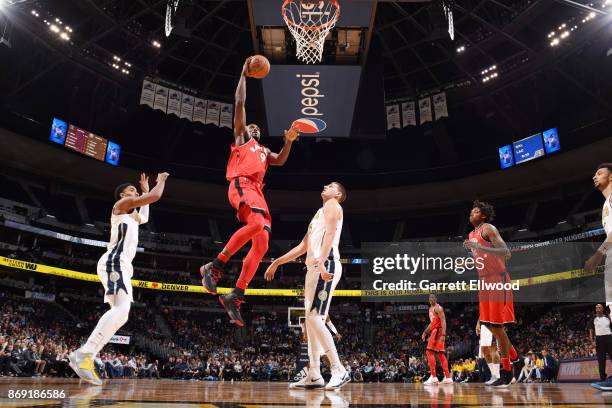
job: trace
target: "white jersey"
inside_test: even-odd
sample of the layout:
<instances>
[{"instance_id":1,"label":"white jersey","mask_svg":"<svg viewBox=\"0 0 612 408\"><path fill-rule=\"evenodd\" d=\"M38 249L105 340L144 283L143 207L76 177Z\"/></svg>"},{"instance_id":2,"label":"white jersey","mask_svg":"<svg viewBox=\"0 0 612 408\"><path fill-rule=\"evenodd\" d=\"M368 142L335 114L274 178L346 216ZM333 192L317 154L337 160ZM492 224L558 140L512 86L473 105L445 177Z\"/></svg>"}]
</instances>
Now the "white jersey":
<instances>
[{"instance_id":1,"label":"white jersey","mask_svg":"<svg viewBox=\"0 0 612 408\"><path fill-rule=\"evenodd\" d=\"M605 201L603 205L602 212L602 224L607 236L612 232L612 193Z\"/></svg>"},{"instance_id":2,"label":"white jersey","mask_svg":"<svg viewBox=\"0 0 612 408\"><path fill-rule=\"evenodd\" d=\"M131 214L123 214L119 215L111 214L111 234L109 243L107 247L107 251L101 258L110 257L114 259L119 259L130 264L135 256L138 244L139 232L139 224Z\"/></svg>"},{"instance_id":3,"label":"white jersey","mask_svg":"<svg viewBox=\"0 0 612 408\"><path fill-rule=\"evenodd\" d=\"M317 212L310 222L308 229L307 256L307 263L312 260L320 258L323 241L326 230L323 206ZM336 261L340 259L339 251L338 249L343 222L343 218L339 218L334 235L332 246L332 252L328 258L331 258Z\"/></svg>"},{"instance_id":4,"label":"white jersey","mask_svg":"<svg viewBox=\"0 0 612 408\"><path fill-rule=\"evenodd\" d=\"M139 231L139 222L135 219L133 214L125 214L117 215L111 214L111 235L107 250L100 258L97 267L97 273L105 289L105 293L104 298L105 302L111 302L114 296L123 289L127 294L133 300L131 280L133 273L132 261L136 253L138 243Z\"/></svg>"},{"instance_id":5,"label":"white jersey","mask_svg":"<svg viewBox=\"0 0 612 408\"><path fill-rule=\"evenodd\" d=\"M605 271L604 284L606 301L607 305L612 306L612 247L607 251L605 263ZM612 232L612 193L604 202L602 210L602 224L607 236L609 236Z\"/></svg>"}]
</instances>

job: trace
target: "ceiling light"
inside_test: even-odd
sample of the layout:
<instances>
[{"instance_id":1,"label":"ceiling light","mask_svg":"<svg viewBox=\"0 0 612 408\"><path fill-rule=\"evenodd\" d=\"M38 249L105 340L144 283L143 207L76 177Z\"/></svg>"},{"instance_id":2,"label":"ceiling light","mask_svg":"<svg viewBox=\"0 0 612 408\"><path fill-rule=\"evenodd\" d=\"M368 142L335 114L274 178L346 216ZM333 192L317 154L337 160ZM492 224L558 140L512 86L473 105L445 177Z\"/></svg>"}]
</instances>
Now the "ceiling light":
<instances>
[{"instance_id":1,"label":"ceiling light","mask_svg":"<svg viewBox=\"0 0 612 408\"><path fill-rule=\"evenodd\" d=\"M56 33L60 31L58 27L54 24L53 23L50 27L51 31L56 32Z\"/></svg>"},{"instance_id":2,"label":"ceiling light","mask_svg":"<svg viewBox=\"0 0 612 408\"><path fill-rule=\"evenodd\" d=\"M68 41L71 38L64 32L63 31L60 35L60 37L64 40Z\"/></svg>"}]
</instances>

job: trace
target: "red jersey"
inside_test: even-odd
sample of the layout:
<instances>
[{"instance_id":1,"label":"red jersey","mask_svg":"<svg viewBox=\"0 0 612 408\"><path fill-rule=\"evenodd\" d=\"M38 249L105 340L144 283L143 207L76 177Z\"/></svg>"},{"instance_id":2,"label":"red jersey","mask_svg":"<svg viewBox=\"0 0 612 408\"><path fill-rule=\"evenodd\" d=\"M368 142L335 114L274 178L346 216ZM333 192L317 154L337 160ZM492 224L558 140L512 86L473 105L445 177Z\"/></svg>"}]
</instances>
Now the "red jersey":
<instances>
[{"instance_id":1,"label":"red jersey","mask_svg":"<svg viewBox=\"0 0 612 408\"><path fill-rule=\"evenodd\" d=\"M435 311L435 306L430 306L429 311L429 316L431 324L430 325L431 330L437 329L442 327L441 320L437 313Z\"/></svg>"},{"instance_id":2,"label":"red jersey","mask_svg":"<svg viewBox=\"0 0 612 408\"><path fill-rule=\"evenodd\" d=\"M506 273L506 265L505 256L488 253L477 249L472 249L474 259L481 258L475 264L480 278L483 277L502 274ZM469 240L482 246L492 248L493 244L482 237L482 232L486 224L482 224L481 226L473 230L469 235ZM482 269L478 266L482 264Z\"/></svg>"},{"instance_id":3,"label":"red jersey","mask_svg":"<svg viewBox=\"0 0 612 408\"><path fill-rule=\"evenodd\" d=\"M268 149L257 142L254 138L250 138L247 142L239 146L232 144L230 156L227 167L226 174L226 179L230 181L238 177L246 177L256 181L262 183L268 167Z\"/></svg>"}]
</instances>

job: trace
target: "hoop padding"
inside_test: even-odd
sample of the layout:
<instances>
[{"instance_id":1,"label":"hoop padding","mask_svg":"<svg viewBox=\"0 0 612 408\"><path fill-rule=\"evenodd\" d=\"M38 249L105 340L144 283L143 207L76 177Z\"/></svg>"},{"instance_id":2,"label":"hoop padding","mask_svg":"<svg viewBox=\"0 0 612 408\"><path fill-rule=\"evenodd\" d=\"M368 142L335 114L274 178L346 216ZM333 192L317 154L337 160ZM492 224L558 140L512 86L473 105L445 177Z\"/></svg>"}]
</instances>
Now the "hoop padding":
<instances>
[{"instance_id":1,"label":"hoop padding","mask_svg":"<svg viewBox=\"0 0 612 408\"><path fill-rule=\"evenodd\" d=\"M297 58L307 64L321 62L325 39L331 29L334 27L340 16L340 6L337 0L308 1L306 0L284 0L282 7L282 16L296 42L296 48Z\"/></svg>"}]
</instances>

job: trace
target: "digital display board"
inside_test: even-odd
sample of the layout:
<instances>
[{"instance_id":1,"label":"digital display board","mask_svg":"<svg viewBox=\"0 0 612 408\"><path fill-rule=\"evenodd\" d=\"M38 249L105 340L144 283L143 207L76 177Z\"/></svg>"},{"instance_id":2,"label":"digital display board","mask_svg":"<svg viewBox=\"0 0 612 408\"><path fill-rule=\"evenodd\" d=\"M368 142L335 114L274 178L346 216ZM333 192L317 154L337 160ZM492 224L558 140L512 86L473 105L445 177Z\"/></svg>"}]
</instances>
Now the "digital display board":
<instances>
[{"instance_id":1,"label":"digital display board","mask_svg":"<svg viewBox=\"0 0 612 408\"><path fill-rule=\"evenodd\" d=\"M544 156L545 152L541 132L536 134L528 137L513 143L513 146L515 161L516 164L520 164L534 159L539 157Z\"/></svg>"},{"instance_id":2,"label":"digital display board","mask_svg":"<svg viewBox=\"0 0 612 408\"><path fill-rule=\"evenodd\" d=\"M65 122L57 118L54 118L52 124L50 134L50 140L56 143L63 145L65 141L67 133L68 124Z\"/></svg>"},{"instance_id":3,"label":"digital display board","mask_svg":"<svg viewBox=\"0 0 612 408\"><path fill-rule=\"evenodd\" d=\"M507 145L500 148L499 149L500 165L502 169L508 168L509 167L514 166L515 163L513 154L513 150L511 145Z\"/></svg>"},{"instance_id":4,"label":"digital display board","mask_svg":"<svg viewBox=\"0 0 612 408\"><path fill-rule=\"evenodd\" d=\"M109 141L106 153L105 161L110 164L118 167L121 148L119 145L113 142Z\"/></svg>"},{"instance_id":5,"label":"digital display board","mask_svg":"<svg viewBox=\"0 0 612 408\"><path fill-rule=\"evenodd\" d=\"M560 139L556 128L552 128L533 135L515 142L511 145L507 145L499 148L500 165L502 169L508 168L560 150Z\"/></svg>"},{"instance_id":6,"label":"digital display board","mask_svg":"<svg viewBox=\"0 0 612 408\"><path fill-rule=\"evenodd\" d=\"M119 162L119 158L121 149L119 145L93 133L55 118L54 117L52 124L50 135L50 140L59 144L64 144L65 147L101 161L105 161L110 164L117 166Z\"/></svg>"},{"instance_id":7,"label":"digital display board","mask_svg":"<svg viewBox=\"0 0 612 408\"><path fill-rule=\"evenodd\" d=\"M547 154L555 152L560 150L560 143L558 133L556 128L552 128L543 132L543 136L545 149Z\"/></svg>"}]
</instances>

